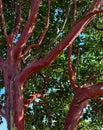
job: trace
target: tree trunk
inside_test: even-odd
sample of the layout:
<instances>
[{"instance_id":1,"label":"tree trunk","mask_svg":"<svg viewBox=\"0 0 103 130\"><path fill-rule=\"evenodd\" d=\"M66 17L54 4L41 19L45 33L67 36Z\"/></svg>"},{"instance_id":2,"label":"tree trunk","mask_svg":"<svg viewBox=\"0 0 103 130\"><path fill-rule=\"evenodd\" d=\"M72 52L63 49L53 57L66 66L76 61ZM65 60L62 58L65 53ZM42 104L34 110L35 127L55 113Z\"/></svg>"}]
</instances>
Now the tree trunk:
<instances>
[{"instance_id":1,"label":"tree trunk","mask_svg":"<svg viewBox=\"0 0 103 130\"><path fill-rule=\"evenodd\" d=\"M4 64L3 74L5 90L6 91L5 94L6 103L5 110L6 117L8 130L24 130L24 113L23 96L23 87L22 85L15 81L15 78L18 74L20 72L19 67L17 63L18 62L14 60L11 52L13 51L11 50L10 49L6 60Z\"/></svg>"},{"instance_id":2,"label":"tree trunk","mask_svg":"<svg viewBox=\"0 0 103 130\"><path fill-rule=\"evenodd\" d=\"M81 114L82 114L83 108L85 108L86 104L87 104L87 100L80 104L79 103L74 100L76 99L74 99L71 105L66 119L64 127L64 130L76 130L76 128L79 122Z\"/></svg>"},{"instance_id":3,"label":"tree trunk","mask_svg":"<svg viewBox=\"0 0 103 130\"><path fill-rule=\"evenodd\" d=\"M64 126L64 130L76 130L76 128L80 120L80 117L84 108L85 108L88 102L88 100L86 91L85 87L84 89L80 88L79 88L75 90L75 93L74 98L70 106L70 108L67 115Z\"/></svg>"},{"instance_id":4,"label":"tree trunk","mask_svg":"<svg viewBox=\"0 0 103 130\"><path fill-rule=\"evenodd\" d=\"M12 81L14 80L7 80L6 83L6 87L5 85L6 91L6 116L8 128L8 130L24 130L24 110L23 101L23 97L22 86L20 86L16 85L16 83ZM8 79L8 76L7 77Z\"/></svg>"}]
</instances>

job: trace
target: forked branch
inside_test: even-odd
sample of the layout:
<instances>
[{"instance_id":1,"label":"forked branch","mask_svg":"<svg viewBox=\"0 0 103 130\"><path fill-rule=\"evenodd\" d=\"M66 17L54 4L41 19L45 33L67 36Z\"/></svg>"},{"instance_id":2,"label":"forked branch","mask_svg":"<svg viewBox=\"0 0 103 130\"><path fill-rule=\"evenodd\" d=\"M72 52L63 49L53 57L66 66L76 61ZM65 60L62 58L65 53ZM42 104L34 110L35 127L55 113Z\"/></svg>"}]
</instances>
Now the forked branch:
<instances>
[{"instance_id":1,"label":"forked branch","mask_svg":"<svg viewBox=\"0 0 103 130\"><path fill-rule=\"evenodd\" d=\"M49 24L50 10L50 0L48 0L48 11L46 19L46 25L44 30L39 39L37 44L34 44L28 47L24 53L23 56L25 56L28 52L29 51L34 48L34 49L40 46L42 42L45 37L46 34L48 30Z\"/></svg>"},{"instance_id":2,"label":"forked branch","mask_svg":"<svg viewBox=\"0 0 103 130\"><path fill-rule=\"evenodd\" d=\"M24 107L26 108L37 98L39 98L43 95L40 93L36 93L31 95L24 101Z\"/></svg>"},{"instance_id":3,"label":"forked branch","mask_svg":"<svg viewBox=\"0 0 103 130\"><path fill-rule=\"evenodd\" d=\"M26 44L26 43L32 32L35 26L37 18L38 13L41 0L31 0L30 10L30 14L28 18L27 22L21 34L20 38L19 38L17 43L14 49L14 57L18 57L22 52L23 49Z\"/></svg>"}]
</instances>

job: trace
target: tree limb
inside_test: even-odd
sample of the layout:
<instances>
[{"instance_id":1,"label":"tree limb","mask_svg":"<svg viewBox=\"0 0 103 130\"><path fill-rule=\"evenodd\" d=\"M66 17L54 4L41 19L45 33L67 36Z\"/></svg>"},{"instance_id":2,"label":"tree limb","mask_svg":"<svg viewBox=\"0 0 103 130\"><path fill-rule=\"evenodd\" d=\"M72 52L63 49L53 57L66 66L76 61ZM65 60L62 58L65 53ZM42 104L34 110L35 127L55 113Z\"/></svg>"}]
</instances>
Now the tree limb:
<instances>
[{"instance_id":1,"label":"tree limb","mask_svg":"<svg viewBox=\"0 0 103 130\"><path fill-rule=\"evenodd\" d=\"M36 57L39 57L40 54L48 48L52 46L54 44L52 43L56 43L55 42L58 38L65 27L65 26L67 22L68 18L71 8L70 7L72 3L72 0L71 0L69 4L68 2L68 7L65 18L64 22L62 26L56 36L52 41L49 42L51 43L42 49L40 51L37 55Z\"/></svg>"},{"instance_id":2,"label":"tree limb","mask_svg":"<svg viewBox=\"0 0 103 130\"><path fill-rule=\"evenodd\" d=\"M17 35L20 28L21 22L21 3L17 4L19 3L16 3L16 12L17 18L15 20L15 24L14 28L11 33L10 35L12 38L12 40L14 40L16 36Z\"/></svg>"},{"instance_id":3,"label":"tree limb","mask_svg":"<svg viewBox=\"0 0 103 130\"><path fill-rule=\"evenodd\" d=\"M74 96L74 98L72 102L68 113L65 121L64 128L63 130L76 130L76 128L80 120L80 117L84 108L87 106L88 100L86 100L80 103L78 101L76 98L76 96Z\"/></svg>"},{"instance_id":4,"label":"tree limb","mask_svg":"<svg viewBox=\"0 0 103 130\"><path fill-rule=\"evenodd\" d=\"M42 96L42 94L40 93L36 93L31 95L24 101L24 107L26 108L37 98L43 97Z\"/></svg>"},{"instance_id":5,"label":"tree limb","mask_svg":"<svg viewBox=\"0 0 103 130\"><path fill-rule=\"evenodd\" d=\"M35 26L37 18L38 13L41 0L31 0L30 11L30 15L24 28L19 39L18 40L18 41L14 49L14 56L15 58L19 56L21 55L19 54L21 54L23 49L26 44L26 43L32 32Z\"/></svg>"},{"instance_id":6,"label":"tree limb","mask_svg":"<svg viewBox=\"0 0 103 130\"><path fill-rule=\"evenodd\" d=\"M15 80L16 80L20 83L26 82L25 81L26 79L34 73L39 70L50 65L57 57L63 50L72 44L75 39L82 31L88 23L93 17L99 13L103 13L103 10L98 11L98 10L95 11L90 13L84 17L72 27L70 31L64 39L55 46L56 47L52 49L44 58L38 59L32 62L24 68L20 74L16 76Z\"/></svg>"},{"instance_id":7,"label":"tree limb","mask_svg":"<svg viewBox=\"0 0 103 130\"><path fill-rule=\"evenodd\" d=\"M73 89L74 91L77 87L77 86L75 82L74 77L75 76L74 72L72 68L72 62L71 58L72 52L72 46L71 44L68 48L68 73L69 71L68 75L69 73L69 77L71 85L71 86Z\"/></svg>"},{"instance_id":8,"label":"tree limb","mask_svg":"<svg viewBox=\"0 0 103 130\"><path fill-rule=\"evenodd\" d=\"M46 19L46 25L44 30L39 39L37 44L34 44L28 47L24 53L23 56L25 56L29 50L34 49L32 48L36 48L41 45L42 42L45 37L46 34L48 30L49 24L50 10L50 0L48 0L48 11Z\"/></svg>"},{"instance_id":9,"label":"tree limb","mask_svg":"<svg viewBox=\"0 0 103 130\"><path fill-rule=\"evenodd\" d=\"M101 83L97 83L93 85L90 85L87 89L88 93L87 91L88 95L88 98L93 98L98 97L103 95L103 82L99 82Z\"/></svg>"},{"instance_id":10,"label":"tree limb","mask_svg":"<svg viewBox=\"0 0 103 130\"><path fill-rule=\"evenodd\" d=\"M93 99L98 97L99 96L103 95L103 82L95 84L94 85L88 86L85 88L77 88L74 94L74 98L71 105L68 113L66 119L64 127L64 130L68 130L68 129L72 130L76 130L76 128L79 122L81 114L82 114L83 109L87 106L88 100L88 99L93 98Z\"/></svg>"}]
</instances>

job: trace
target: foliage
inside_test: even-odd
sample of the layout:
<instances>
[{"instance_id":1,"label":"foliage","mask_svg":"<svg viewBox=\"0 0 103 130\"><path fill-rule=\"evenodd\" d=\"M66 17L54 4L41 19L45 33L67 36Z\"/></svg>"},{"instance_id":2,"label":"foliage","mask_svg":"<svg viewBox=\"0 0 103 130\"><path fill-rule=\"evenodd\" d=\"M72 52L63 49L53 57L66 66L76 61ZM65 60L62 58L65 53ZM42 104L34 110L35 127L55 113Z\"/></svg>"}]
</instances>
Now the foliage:
<instances>
[{"instance_id":1,"label":"foliage","mask_svg":"<svg viewBox=\"0 0 103 130\"><path fill-rule=\"evenodd\" d=\"M68 109L73 98L74 93L71 87L68 75L67 56L67 48L54 62L53 64L46 68L44 68L35 74L31 76L25 84L24 101L30 94L37 93L42 91L43 87L45 87L46 95L36 99L29 107L29 108L25 110L25 128L26 130L30 129L31 130L35 128L37 130L46 130L50 129L51 125L53 130L62 130L63 128ZM103 31L96 30L93 25L94 22L98 27L103 27L103 16L100 14L90 22L86 29L75 39L73 46L73 51L72 58L73 68L75 71L76 76L75 77L76 83L80 86L88 82L88 79L94 75L91 82L88 84L91 84L103 81L103 43L102 45L103 39ZM43 57L62 39L66 36L71 27L73 20L73 11L72 11L74 7L73 2L66 0L63 1L59 0L51 0L51 4L50 23L48 31L44 40L43 41L42 45L37 48L38 49L33 49L27 54L22 62L22 69L28 64L35 59ZM85 111L82 116L83 116L83 121L79 125L77 130L83 129L81 130L99 130L103 128L103 123L102 119L103 111L103 104L99 103L95 100L90 100L89 107L87 107ZM45 23L47 12L47 1L42 0L39 11L38 17L35 28L32 34L29 38L24 50L30 45L38 42L38 40L45 27ZM7 1L5 0L3 2L5 17L7 25L7 31L9 35L14 26L15 22L16 8L15 10L16 3L18 0L15 2L12 0ZM82 16L88 9L93 0L77 0L77 20L79 20ZM28 18L30 2L27 0L22 2L22 22L21 27L15 41L18 40L18 35L20 35L25 24ZM0 27L0 33L2 33L0 37L0 51L5 59L7 51L6 40L4 36L3 31L3 27ZM61 29L65 20L66 14L69 7L70 9L69 16L66 24L64 29L60 32ZM0 100L1 104L5 104L4 100L3 93L1 92ZM0 76L0 87L2 91L3 85L2 73ZM55 41L55 39L59 32L59 37ZM43 74L44 78L40 75ZM43 82L45 77L45 83Z\"/></svg>"}]
</instances>

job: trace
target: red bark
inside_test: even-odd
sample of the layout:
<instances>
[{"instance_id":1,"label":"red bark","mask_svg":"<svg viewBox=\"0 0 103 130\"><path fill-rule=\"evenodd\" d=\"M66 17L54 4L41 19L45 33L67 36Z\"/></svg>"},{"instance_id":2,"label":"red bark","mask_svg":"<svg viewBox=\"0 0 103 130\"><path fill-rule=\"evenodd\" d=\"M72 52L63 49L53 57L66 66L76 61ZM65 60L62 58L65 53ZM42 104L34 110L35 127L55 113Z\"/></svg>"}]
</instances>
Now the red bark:
<instances>
[{"instance_id":1,"label":"red bark","mask_svg":"<svg viewBox=\"0 0 103 130\"><path fill-rule=\"evenodd\" d=\"M64 49L70 46L78 35L79 35L86 26L91 19L98 14L98 13L103 12L103 10L97 11L98 8L101 3L101 0L96 0L93 5L94 5L92 9L78 22L73 25L70 31L67 36L52 49L44 58L38 59L32 62L28 65L22 70L21 71L20 63L21 65L20 57L22 56L22 52L26 43L32 32L35 26L41 0L31 0L30 11L30 15L18 41L14 47L14 45L13 40L17 33L20 27L20 7L19 7L17 24L16 25L13 32L9 35L7 34L6 29L6 24L3 12L2 0L0 0L0 13L1 15L4 32L7 42L7 57L4 61L0 56L0 67L3 72L4 84L4 85L6 89L6 108L5 113L7 121L8 126L8 130L15 129L20 130L24 130L24 105L28 106L34 99L36 95L33 95L24 102L23 101L23 84L27 79L29 77L34 73L39 70L50 65ZM68 128L71 130L75 130L80 118L83 109L86 105L88 99L91 98L97 97L103 95L103 83L99 83L91 86L87 86L86 88L81 88L75 89L75 94L74 99L71 105L70 110L65 123L64 130L68 130ZM46 33L47 29L45 29L42 39L42 41ZM72 79L73 74L70 74ZM48 24L47 22L47 26L48 28ZM41 45L41 40L40 43Z\"/></svg>"},{"instance_id":2,"label":"red bark","mask_svg":"<svg viewBox=\"0 0 103 130\"><path fill-rule=\"evenodd\" d=\"M18 64L15 64L15 61L12 56L12 48L10 48L8 47L7 59L5 61L3 65L3 71L4 83L6 90L6 117L8 126L8 130L10 130L14 128L18 130L23 130L24 128L24 113L23 96L23 90L22 85L20 86L17 85L19 84L14 81L15 75L17 75L19 72L19 68Z\"/></svg>"},{"instance_id":3,"label":"red bark","mask_svg":"<svg viewBox=\"0 0 103 130\"><path fill-rule=\"evenodd\" d=\"M43 58L35 60L28 65L28 66L24 68L20 74L19 76L18 74L15 80L19 80L21 84L22 83L26 80L27 80L27 78L37 71L50 65L60 54L63 50L72 44L75 39L79 34L85 27L92 18L97 14L101 12L103 12L103 10L99 11L95 11L91 13L90 13L79 21L79 22L75 24L75 27L74 25L68 34L62 41L58 43L56 47L52 50Z\"/></svg>"},{"instance_id":4,"label":"red bark","mask_svg":"<svg viewBox=\"0 0 103 130\"><path fill-rule=\"evenodd\" d=\"M65 123L64 128L64 130L76 130L76 128L79 122L80 118L81 115L83 110L86 106L88 102L88 99L92 99L93 97L93 99L98 97L102 95L103 95L103 82L99 83L89 86L84 87L86 88L77 88L74 93L74 98L70 106L69 112L68 112Z\"/></svg>"},{"instance_id":5,"label":"red bark","mask_svg":"<svg viewBox=\"0 0 103 130\"><path fill-rule=\"evenodd\" d=\"M24 47L25 46L27 41L31 34L35 26L37 18L38 13L41 0L31 0L30 13L30 17L29 15L28 20L25 26L19 39L18 40L18 41L14 49L14 53L15 51L14 56L15 57L21 56L22 51Z\"/></svg>"}]
</instances>

